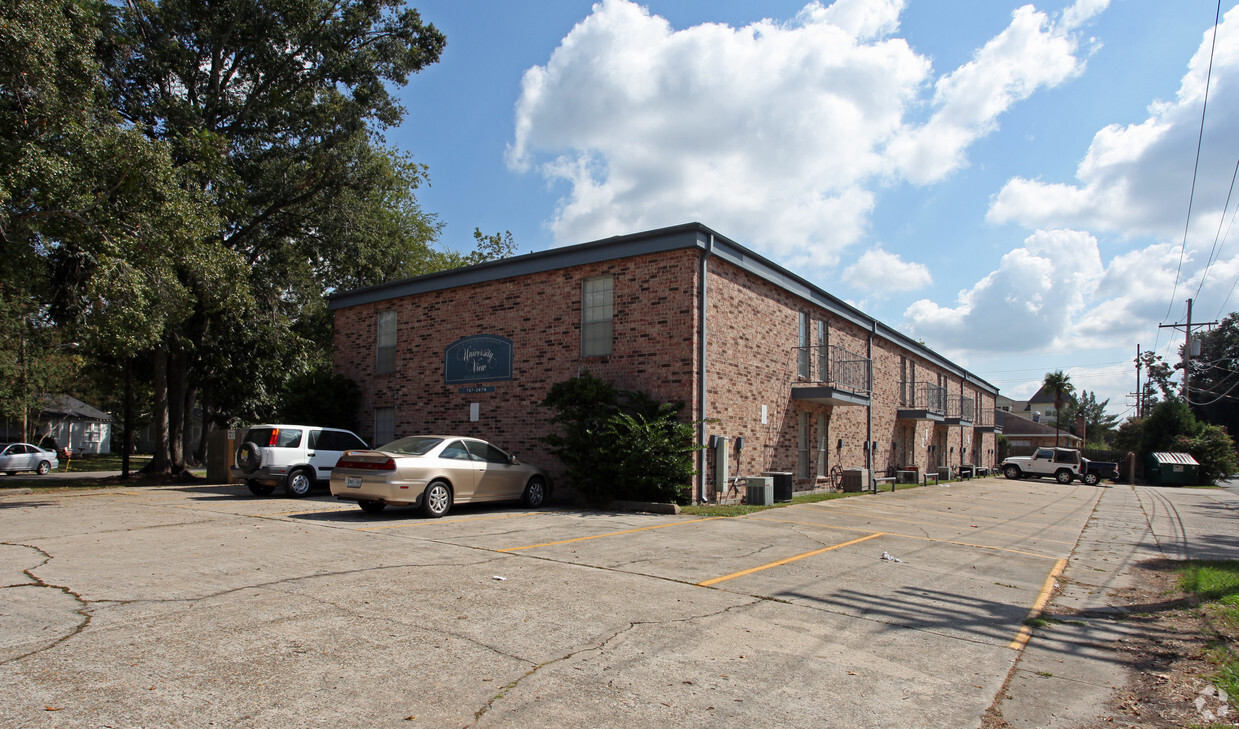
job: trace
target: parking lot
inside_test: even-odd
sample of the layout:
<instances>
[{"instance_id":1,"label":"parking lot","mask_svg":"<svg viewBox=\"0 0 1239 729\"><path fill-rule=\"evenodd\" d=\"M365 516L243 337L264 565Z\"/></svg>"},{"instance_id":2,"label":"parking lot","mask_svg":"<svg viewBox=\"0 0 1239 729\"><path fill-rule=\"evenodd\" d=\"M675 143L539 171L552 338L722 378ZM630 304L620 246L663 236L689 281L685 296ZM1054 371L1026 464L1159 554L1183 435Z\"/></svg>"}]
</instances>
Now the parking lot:
<instances>
[{"instance_id":1,"label":"parking lot","mask_svg":"<svg viewBox=\"0 0 1239 729\"><path fill-rule=\"evenodd\" d=\"M1105 488L984 479L963 483L780 508L729 519L548 508L534 513L514 507L457 507L444 519L427 520L406 509L371 515L323 494L302 500L252 498L241 486L205 486L0 496L0 726L504 727L827 726L977 727L1028 638L1027 616L1046 599Z\"/></svg>"}]
</instances>

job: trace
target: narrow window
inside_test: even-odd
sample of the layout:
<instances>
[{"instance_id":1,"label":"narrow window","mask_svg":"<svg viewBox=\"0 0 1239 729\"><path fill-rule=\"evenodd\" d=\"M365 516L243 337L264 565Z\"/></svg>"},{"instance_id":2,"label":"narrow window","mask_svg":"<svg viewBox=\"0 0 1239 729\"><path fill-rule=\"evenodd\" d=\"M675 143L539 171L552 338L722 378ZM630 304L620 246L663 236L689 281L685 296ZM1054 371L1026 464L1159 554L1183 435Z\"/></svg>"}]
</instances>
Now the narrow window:
<instances>
[{"instance_id":1,"label":"narrow window","mask_svg":"<svg viewBox=\"0 0 1239 729\"><path fill-rule=\"evenodd\" d=\"M582 323L582 356L586 357L610 355L612 351L613 327L613 276L604 276L587 279L583 282Z\"/></svg>"},{"instance_id":2,"label":"narrow window","mask_svg":"<svg viewBox=\"0 0 1239 729\"><path fill-rule=\"evenodd\" d=\"M899 401L901 405L908 405L909 401L908 394L909 387L908 378L908 361L906 357L901 356L900 359Z\"/></svg>"},{"instance_id":3,"label":"narrow window","mask_svg":"<svg viewBox=\"0 0 1239 729\"><path fill-rule=\"evenodd\" d=\"M809 413L803 412L798 414L798 460L797 477L806 480L809 476Z\"/></svg>"},{"instance_id":4,"label":"narrow window","mask_svg":"<svg viewBox=\"0 0 1239 729\"><path fill-rule=\"evenodd\" d=\"M828 475L828 458L827 449L828 423L826 413L819 413L817 421L817 473L819 477L824 477Z\"/></svg>"},{"instance_id":5,"label":"narrow window","mask_svg":"<svg viewBox=\"0 0 1239 729\"><path fill-rule=\"evenodd\" d=\"M829 382L833 380L837 380L837 376L832 378L828 365L828 349L827 328L825 320L819 320L817 323L817 375L816 380L820 382Z\"/></svg>"},{"instance_id":6,"label":"narrow window","mask_svg":"<svg viewBox=\"0 0 1239 729\"><path fill-rule=\"evenodd\" d=\"M377 335L376 340L376 374L389 374L395 372L396 338L396 311L381 311L377 313L376 324Z\"/></svg>"},{"instance_id":7,"label":"narrow window","mask_svg":"<svg viewBox=\"0 0 1239 729\"><path fill-rule=\"evenodd\" d=\"M372 442L376 448L391 442L395 440L394 429L394 407L381 407L375 409L374 413L375 419L375 426L374 435Z\"/></svg>"},{"instance_id":8,"label":"narrow window","mask_svg":"<svg viewBox=\"0 0 1239 729\"><path fill-rule=\"evenodd\" d=\"M798 319L798 374L800 378L808 379L810 376L810 353L809 318L807 313L803 312L799 312Z\"/></svg>"}]
</instances>

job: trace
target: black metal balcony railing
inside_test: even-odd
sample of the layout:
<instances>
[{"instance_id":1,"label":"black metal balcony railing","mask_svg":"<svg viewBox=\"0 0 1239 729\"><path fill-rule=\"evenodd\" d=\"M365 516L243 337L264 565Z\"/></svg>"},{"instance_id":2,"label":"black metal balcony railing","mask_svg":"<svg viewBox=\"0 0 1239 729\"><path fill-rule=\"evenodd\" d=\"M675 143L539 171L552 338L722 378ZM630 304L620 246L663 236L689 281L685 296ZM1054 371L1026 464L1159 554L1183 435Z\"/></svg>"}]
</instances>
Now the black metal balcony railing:
<instances>
[{"instance_id":1,"label":"black metal balcony railing","mask_svg":"<svg viewBox=\"0 0 1239 729\"><path fill-rule=\"evenodd\" d=\"M947 418L957 418L963 421L973 422L975 415L975 402L974 398L963 396L955 396L948 399L948 408L946 414Z\"/></svg>"},{"instance_id":2,"label":"black metal balcony railing","mask_svg":"<svg viewBox=\"0 0 1239 729\"><path fill-rule=\"evenodd\" d=\"M823 345L796 348L797 360L797 379L803 381L867 394L871 392L871 360L836 345Z\"/></svg>"},{"instance_id":3,"label":"black metal balcony railing","mask_svg":"<svg viewBox=\"0 0 1239 729\"><path fill-rule=\"evenodd\" d=\"M996 420L995 408L982 408L978 411L974 426L980 428L994 428Z\"/></svg>"},{"instance_id":4,"label":"black metal balcony railing","mask_svg":"<svg viewBox=\"0 0 1239 729\"><path fill-rule=\"evenodd\" d=\"M946 415L946 388L926 382L913 383L912 392L912 400L908 403L908 407L942 415Z\"/></svg>"}]
</instances>

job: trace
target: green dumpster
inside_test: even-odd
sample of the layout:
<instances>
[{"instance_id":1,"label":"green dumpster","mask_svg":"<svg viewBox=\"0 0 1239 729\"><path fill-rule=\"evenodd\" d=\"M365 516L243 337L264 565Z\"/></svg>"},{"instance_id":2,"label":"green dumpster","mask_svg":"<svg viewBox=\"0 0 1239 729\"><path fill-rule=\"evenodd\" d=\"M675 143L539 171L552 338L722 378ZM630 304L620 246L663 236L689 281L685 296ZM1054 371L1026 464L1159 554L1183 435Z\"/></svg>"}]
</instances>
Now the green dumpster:
<instances>
[{"instance_id":1,"label":"green dumpster","mask_svg":"<svg viewBox=\"0 0 1239 729\"><path fill-rule=\"evenodd\" d=\"M1161 452L1150 454L1146 461L1146 479L1150 484L1159 485L1196 485L1198 481L1198 473L1199 463L1188 453Z\"/></svg>"}]
</instances>

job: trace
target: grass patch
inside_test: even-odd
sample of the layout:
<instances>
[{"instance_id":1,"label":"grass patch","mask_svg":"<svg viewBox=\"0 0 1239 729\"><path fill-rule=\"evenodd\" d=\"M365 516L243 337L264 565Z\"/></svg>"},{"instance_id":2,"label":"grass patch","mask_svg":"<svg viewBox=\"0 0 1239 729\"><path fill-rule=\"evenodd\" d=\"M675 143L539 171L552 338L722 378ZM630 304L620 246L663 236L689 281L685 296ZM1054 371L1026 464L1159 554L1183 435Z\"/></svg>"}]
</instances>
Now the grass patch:
<instances>
[{"instance_id":1,"label":"grass patch","mask_svg":"<svg viewBox=\"0 0 1239 729\"><path fill-rule=\"evenodd\" d=\"M1190 561L1180 568L1179 584L1182 590L1200 600L1202 608L1208 616L1233 633L1239 626L1239 561ZM1220 636L1206 655L1217 668L1213 679L1215 684L1232 696L1239 696L1239 655L1231 640L1225 640Z\"/></svg>"},{"instance_id":2,"label":"grass patch","mask_svg":"<svg viewBox=\"0 0 1239 729\"><path fill-rule=\"evenodd\" d=\"M89 472L118 471L122 470L122 456L118 454L106 454L84 457L74 457L69 461L61 460L56 472ZM130 468L131 472L137 471L149 463L153 456L147 455L130 455Z\"/></svg>"},{"instance_id":3,"label":"grass patch","mask_svg":"<svg viewBox=\"0 0 1239 729\"><path fill-rule=\"evenodd\" d=\"M863 493L852 493L824 492L795 495L791 503L780 503L769 506L755 505L708 505L710 504L682 506L680 510L682 514L699 516L728 517L741 516L771 509L780 508L791 505L814 503L829 500L863 495Z\"/></svg>"}]
</instances>

